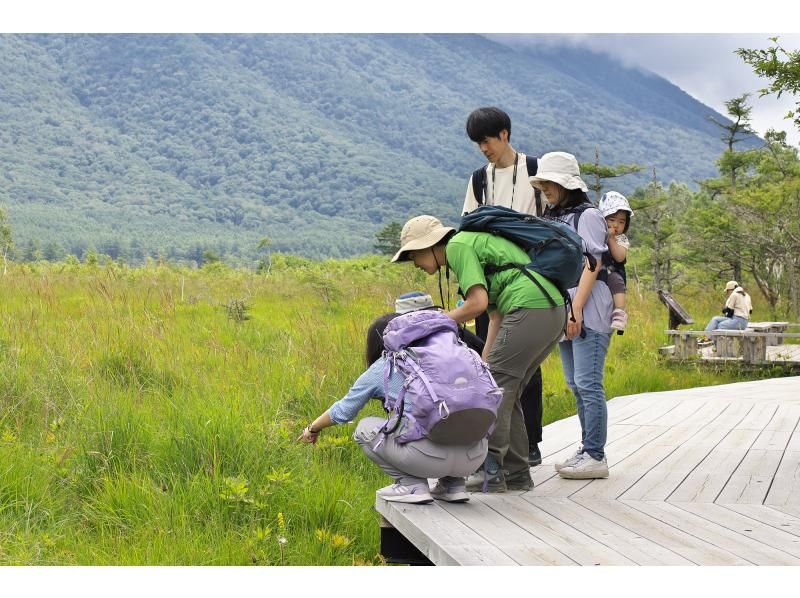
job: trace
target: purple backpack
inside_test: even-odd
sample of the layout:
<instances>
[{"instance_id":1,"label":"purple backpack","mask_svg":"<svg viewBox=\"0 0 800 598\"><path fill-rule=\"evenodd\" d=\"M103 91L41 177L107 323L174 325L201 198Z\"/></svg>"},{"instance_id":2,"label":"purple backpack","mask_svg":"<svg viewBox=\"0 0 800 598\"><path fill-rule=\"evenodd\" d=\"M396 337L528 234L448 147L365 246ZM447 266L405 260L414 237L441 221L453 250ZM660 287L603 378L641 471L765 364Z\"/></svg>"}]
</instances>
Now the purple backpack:
<instances>
[{"instance_id":1,"label":"purple backpack","mask_svg":"<svg viewBox=\"0 0 800 598\"><path fill-rule=\"evenodd\" d=\"M400 443L426 438L443 445L468 445L484 438L492 432L496 418L496 412L503 395L482 359L459 339L457 323L441 312L430 310L421 310L398 316L389 322L384 333L385 360L384 383L385 408L390 412L389 418L381 430L387 435L396 431L403 417L404 399L408 399L413 407L413 412L405 415L410 425L395 439ZM388 381L395 367L404 375L405 381L397 399L391 400L388 394Z\"/></svg>"}]
</instances>

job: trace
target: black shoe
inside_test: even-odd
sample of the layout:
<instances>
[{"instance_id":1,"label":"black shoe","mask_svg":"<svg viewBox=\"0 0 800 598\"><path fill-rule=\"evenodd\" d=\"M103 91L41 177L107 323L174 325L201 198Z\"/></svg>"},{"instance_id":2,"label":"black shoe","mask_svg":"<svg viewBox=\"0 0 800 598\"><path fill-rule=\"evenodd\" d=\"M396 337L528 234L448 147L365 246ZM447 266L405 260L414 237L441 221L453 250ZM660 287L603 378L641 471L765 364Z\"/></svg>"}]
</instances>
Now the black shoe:
<instances>
[{"instance_id":1,"label":"black shoe","mask_svg":"<svg viewBox=\"0 0 800 598\"><path fill-rule=\"evenodd\" d=\"M466 490L470 492L488 492L493 493L506 491L506 483L503 469L497 463L490 453L486 458L481 468L471 475L466 478Z\"/></svg>"},{"instance_id":2,"label":"black shoe","mask_svg":"<svg viewBox=\"0 0 800 598\"><path fill-rule=\"evenodd\" d=\"M529 452L529 465L530 467L541 465L542 461L542 457L538 445L535 444L530 447Z\"/></svg>"},{"instance_id":3,"label":"black shoe","mask_svg":"<svg viewBox=\"0 0 800 598\"><path fill-rule=\"evenodd\" d=\"M507 490L517 490L528 491L533 489L534 485L529 469L524 469L524 470L505 476L505 481Z\"/></svg>"}]
</instances>

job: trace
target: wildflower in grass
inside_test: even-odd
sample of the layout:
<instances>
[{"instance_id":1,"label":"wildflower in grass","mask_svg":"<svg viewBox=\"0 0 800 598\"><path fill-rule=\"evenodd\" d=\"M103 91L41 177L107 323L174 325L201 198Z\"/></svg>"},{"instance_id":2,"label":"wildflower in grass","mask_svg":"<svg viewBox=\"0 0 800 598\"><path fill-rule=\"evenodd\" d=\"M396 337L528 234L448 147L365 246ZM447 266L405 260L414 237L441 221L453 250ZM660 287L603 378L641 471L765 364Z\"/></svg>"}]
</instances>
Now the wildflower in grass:
<instances>
[{"instance_id":1,"label":"wildflower in grass","mask_svg":"<svg viewBox=\"0 0 800 598\"><path fill-rule=\"evenodd\" d=\"M11 444L15 443L17 440L17 436L13 433L5 429L0 437L0 441L4 443Z\"/></svg>"},{"instance_id":2,"label":"wildflower in grass","mask_svg":"<svg viewBox=\"0 0 800 598\"><path fill-rule=\"evenodd\" d=\"M287 542L286 535L286 525L284 515L281 511L277 515L277 522L279 534L280 535L279 539L279 543L285 544Z\"/></svg>"},{"instance_id":3,"label":"wildflower in grass","mask_svg":"<svg viewBox=\"0 0 800 598\"><path fill-rule=\"evenodd\" d=\"M333 534L328 531L329 530L317 529L315 531L315 535L319 541L328 544L335 549L343 549L347 547L352 543L351 539L339 534Z\"/></svg>"},{"instance_id":4,"label":"wildflower in grass","mask_svg":"<svg viewBox=\"0 0 800 598\"><path fill-rule=\"evenodd\" d=\"M280 483L288 481L291 477L291 472L287 470L279 470L273 469L266 476L267 481L273 483Z\"/></svg>"},{"instance_id":5,"label":"wildflower in grass","mask_svg":"<svg viewBox=\"0 0 800 598\"><path fill-rule=\"evenodd\" d=\"M335 549L342 549L348 547L352 542L352 540L343 535L337 534L332 534L330 540L331 545Z\"/></svg>"}]
</instances>

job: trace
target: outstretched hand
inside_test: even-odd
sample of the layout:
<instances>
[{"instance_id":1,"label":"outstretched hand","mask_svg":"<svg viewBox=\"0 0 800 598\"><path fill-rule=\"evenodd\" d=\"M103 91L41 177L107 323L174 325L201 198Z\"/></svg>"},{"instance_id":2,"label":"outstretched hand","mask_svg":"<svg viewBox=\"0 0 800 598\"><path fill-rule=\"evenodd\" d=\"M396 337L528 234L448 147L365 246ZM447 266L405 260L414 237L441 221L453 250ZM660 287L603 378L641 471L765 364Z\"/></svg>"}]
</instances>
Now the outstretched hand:
<instances>
[{"instance_id":1,"label":"outstretched hand","mask_svg":"<svg viewBox=\"0 0 800 598\"><path fill-rule=\"evenodd\" d=\"M318 441L319 433L320 432L312 433L307 426L296 440L297 442L301 442L309 444L314 444Z\"/></svg>"}]
</instances>

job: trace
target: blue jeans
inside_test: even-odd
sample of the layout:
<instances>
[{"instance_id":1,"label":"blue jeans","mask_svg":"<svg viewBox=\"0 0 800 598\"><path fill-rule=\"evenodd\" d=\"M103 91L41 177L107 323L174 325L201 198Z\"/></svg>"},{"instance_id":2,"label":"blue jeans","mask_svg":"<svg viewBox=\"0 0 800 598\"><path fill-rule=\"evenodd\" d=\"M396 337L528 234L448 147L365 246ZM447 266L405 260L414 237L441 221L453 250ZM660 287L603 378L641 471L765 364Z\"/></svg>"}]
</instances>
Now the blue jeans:
<instances>
[{"instance_id":1,"label":"blue jeans","mask_svg":"<svg viewBox=\"0 0 800 598\"><path fill-rule=\"evenodd\" d=\"M578 415L581 424L583 451L599 461L605 457L604 449L607 437L607 408L603 380L605 361L612 333L601 333L584 327L585 338L578 337L559 343L563 370L567 384L575 395Z\"/></svg>"},{"instance_id":2,"label":"blue jeans","mask_svg":"<svg viewBox=\"0 0 800 598\"><path fill-rule=\"evenodd\" d=\"M706 333L717 329L724 330L745 330L748 324L748 320L739 316L734 316L732 319L724 316L714 316L709 322L705 329Z\"/></svg>"}]
</instances>

